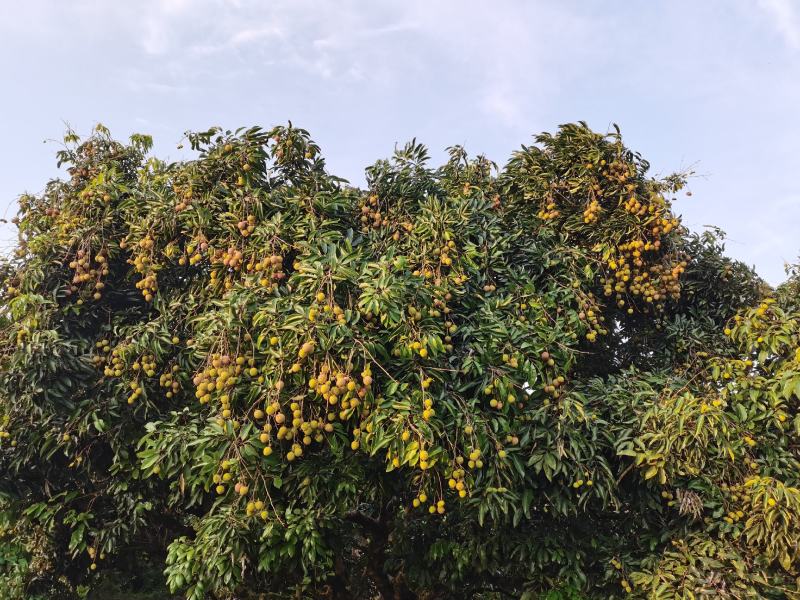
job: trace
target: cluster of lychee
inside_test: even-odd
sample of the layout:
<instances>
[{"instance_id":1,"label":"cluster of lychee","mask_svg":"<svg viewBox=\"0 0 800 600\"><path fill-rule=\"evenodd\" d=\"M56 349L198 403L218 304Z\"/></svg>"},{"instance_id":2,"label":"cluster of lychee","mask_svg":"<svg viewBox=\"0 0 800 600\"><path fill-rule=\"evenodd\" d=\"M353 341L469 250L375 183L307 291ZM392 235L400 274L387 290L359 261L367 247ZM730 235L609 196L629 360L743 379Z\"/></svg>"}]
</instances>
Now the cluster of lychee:
<instances>
[{"instance_id":1,"label":"cluster of lychee","mask_svg":"<svg viewBox=\"0 0 800 600\"><path fill-rule=\"evenodd\" d=\"M176 190L176 194L177 192L182 199L176 204L175 209L176 212L181 212L187 209L191 205L193 197L193 191L190 187L181 193Z\"/></svg>"},{"instance_id":2,"label":"cluster of lychee","mask_svg":"<svg viewBox=\"0 0 800 600\"><path fill-rule=\"evenodd\" d=\"M137 381L130 382L130 387L132 391L127 400L127 404L134 404L137 399L142 395L143 391L141 384Z\"/></svg>"},{"instance_id":3,"label":"cluster of lychee","mask_svg":"<svg viewBox=\"0 0 800 600\"><path fill-rule=\"evenodd\" d=\"M640 297L647 303L661 304L669 298L676 300L680 297L681 288L679 280L686 268L688 263L684 260L670 264L653 264L648 266L645 262L642 253L649 250L657 250L660 246L660 241L646 242L638 240L619 246L620 253L616 257L611 257L605 262L614 276L603 278L604 293L607 297L616 294L618 308L623 308L626 304L623 294L627 293ZM633 314L633 308L629 307L627 313Z\"/></svg>"},{"instance_id":4,"label":"cluster of lychee","mask_svg":"<svg viewBox=\"0 0 800 600\"><path fill-rule=\"evenodd\" d=\"M139 359L134 361L131 366L134 371L142 371L147 377L151 377L155 376L157 366L155 358L153 355L144 355Z\"/></svg>"},{"instance_id":5,"label":"cluster of lychee","mask_svg":"<svg viewBox=\"0 0 800 600\"><path fill-rule=\"evenodd\" d=\"M205 404L211 401L213 394L218 393L218 399L220 403L221 417L228 420L231 416L230 391L237 383L245 367L245 358L241 356L233 359L229 354L212 354L206 367L197 373L192 380L196 388L195 395L201 404ZM248 364L249 368L255 369L255 361L251 358L252 364Z\"/></svg>"},{"instance_id":6,"label":"cluster of lychee","mask_svg":"<svg viewBox=\"0 0 800 600\"><path fill-rule=\"evenodd\" d=\"M624 210L636 216L643 216L648 213L653 213L656 209L656 205L644 203L635 195L630 195L625 201L623 205Z\"/></svg>"},{"instance_id":7,"label":"cluster of lychee","mask_svg":"<svg viewBox=\"0 0 800 600\"><path fill-rule=\"evenodd\" d=\"M446 513L445 502L443 499L436 501L432 501L428 508L428 512L431 514L442 514ZM412 500L412 506L416 508L428 502L428 496L423 490L419 495Z\"/></svg>"},{"instance_id":8,"label":"cluster of lychee","mask_svg":"<svg viewBox=\"0 0 800 600\"><path fill-rule=\"evenodd\" d=\"M440 264L443 266L451 266L453 261L450 255L455 254L455 250L456 246L454 240L450 240L440 248Z\"/></svg>"},{"instance_id":9,"label":"cluster of lychee","mask_svg":"<svg viewBox=\"0 0 800 600\"><path fill-rule=\"evenodd\" d=\"M107 254L105 250L100 250L92 259L91 252L87 250L79 249L74 260L70 261L69 266L74 272L70 285L65 291L65 296L70 296L78 291L80 286L86 283L93 282L91 294L91 298L95 300L100 300L102 296L102 291L105 287L105 283L101 281L101 277L107 276L109 271ZM83 304L83 298L79 298L78 303ZM94 259L95 266L91 265Z\"/></svg>"},{"instance_id":10,"label":"cluster of lychee","mask_svg":"<svg viewBox=\"0 0 800 600\"><path fill-rule=\"evenodd\" d=\"M589 224L594 222L598 220L598 216L601 209L599 202L593 198L586 208L583 213L583 219L585 224Z\"/></svg>"},{"instance_id":11,"label":"cluster of lychee","mask_svg":"<svg viewBox=\"0 0 800 600\"><path fill-rule=\"evenodd\" d=\"M379 197L375 194L371 194L363 199L360 204L361 217L360 218L362 225L366 228L372 228L376 229L389 223L388 218L381 212L379 204Z\"/></svg>"},{"instance_id":12,"label":"cluster of lychee","mask_svg":"<svg viewBox=\"0 0 800 600\"><path fill-rule=\"evenodd\" d=\"M283 270L283 259L278 253L263 257L260 261L249 261L246 268L248 272L255 272L259 277L259 284L263 287L276 288L279 282L287 276Z\"/></svg>"},{"instance_id":13,"label":"cluster of lychee","mask_svg":"<svg viewBox=\"0 0 800 600\"><path fill-rule=\"evenodd\" d=\"M193 266L203 260L203 255L208 251L209 246L206 240L202 240L198 242L190 242L186 247L186 253L180 256L177 263L182 266L188 265Z\"/></svg>"},{"instance_id":14,"label":"cluster of lychee","mask_svg":"<svg viewBox=\"0 0 800 600\"><path fill-rule=\"evenodd\" d=\"M10 422L10 418L9 415L4 415L0 421L0 440L4 439L8 439L11 435L7 429ZM14 442L12 445L16 445Z\"/></svg>"},{"instance_id":15,"label":"cluster of lychee","mask_svg":"<svg viewBox=\"0 0 800 600\"><path fill-rule=\"evenodd\" d=\"M465 498L468 494L467 483L465 479L466 471L462 468L455 468L452 472L448 481L448 487L456 492L461 499Z\"/></svg>"},{"instance_id":16,"label":"cluster of lychee","mask_svg":"<svg viewBox=\"0 0 800 600\"><path fill-rule=\"evenodd\" d=\"M160 375L159 384L161 387L166 389L165 396L169 399L179 392L181 388L181 384L176 378L179 371L179 365L173 365L169 371Z\"/></svg>"},{"instance_id":17,"label":"cluster of lychee","mask_svg":"<svg viewBox=\"0 0 800 600\"><path fill-rule=\"evenodd\" d=\"M542 390L547 394L557 398L561 393L561 389L566 383L566 379L564 375L558 374L556 362L554 357L546 350L539 354L544 367L545 384Z\"/></svg>"},{"instance_id":18,"label":"cluster of lychee","mask_svg":"<svg viewBox=\"0 0 800 600\"><path fill-rule=\"evenodd\" d=\"M92 561L89 568L93 571L97 569L97 560L103 560L107 557L104 552L97 553L97 549L91 546L87 548L87 553Z\"/></svg>"},{"instance_id":19,"label":"cluster of lychee","mask_svg":"<svg viewBox=\"0 0 800 600\"><path fill-rule=\"evenodd\" d=\"M551 199L547 199L544 204L544 208L538 211L537 216L541 219L546 221L555 219L560 215L560 211L556 207L556 203Z\"/></svg>"},{"instance_id":20,"label":"cluster of lychee","mask_svg":"<svg viewBox=\"0 0 800 600\"><path fill-rule=\"evenodd\" d=\"M308 311L308 317L309 321L314 322L318 320L321 310L323 319L329 321L335 320L340 324L346 323L346 317L342 308L332 301L328 302L325 293L320 291L315 296L315 300L318 306L311 306Z\"/></svg>"},{"instance_id":21,"label":"cluster of lychee","mask_svg":"<svg viewBox=\"0 0 800 600\"><path fill-rule=\"evenodd\" d=\"M153 263L150 255L143 252L152 253L154 242L151 237L147 236L138 242L138 246L143 253L136 255L133 259L129 259L128 262L133 265L137 273L144 275L142 279L136 283L136 287L140 290L146 302L151 302L158 288L156 275Z\"/></svg>"},{"instance_id":22,"label":"cluster of lychee","mask_svg":"<svg viewBox=\"0 0 800 600\"><path fill-rule=\"evenodd\" d=\"M607 334L607 330L604 325L606 319L600 309L600 305L592 291L584 295L578 297L578 302L580 309L577 315L582 324L587 330L585 336L587 340L594 342L598 335L603 335ZM570 337L576 337L571 332Z\"/></svg>"},{"instance_id":23,"label":"cluster of lychee","mask_svg":"<svg viewBox=\"0 0 800 600\"><path fill-rule=\"evenodd\" d=\"M222 264L225 268L233 270L240 270L243 263L243 252L234 246L230 246L224 250L220 249L215 252L212 258L212 264Z\"/></svg>"},{"instance_id":24,"label":"cluster of lychee","mask_svg":"<svg viewBox=\"0 0 800 600\"><path fill-rule=\"evenodd\" d=\"M514 406L516 402L516 396L512 393L508 393L508 395L504 397L499 397L495 392L500 390L496 390L496 385L490 384L484 388L484 394L490 397L489 404L490 407L497 410L501 410L505 407L507 402L510 406Z\"/></svg>"},{"instance_id":25,"label":"cluster of lychee","mask_svg":"<svg viewBox=\"0 0 800 600\"><path fill-rule=\"evenodd\" d=\"M607 168L601 170L601 175L605 176L606 178L614 180L618 183L623 184L630 178L634 176L635 172L635 166L619 159L616 159L607 164L605 160L600 160L600 166ZM630 183L628 187L633 187Z\"/></svg>"},{"instance_id":26,"label":"cluster of lychee","mask_svg":"<svg viewBox=\"0 0 800 600\"><path fill-rule=\"evenodd\" d=\"M103 358L96 355L97 358L102 358L102 360L96 360L95 363L99 366L104 364L104 375L108 377L119 377L123 374L126 364L124 356L124 345L119 345L111 351L110 363L107 358ZM104 340L101 349L102 352L108 352L104 349L110 346L108 341Z\"/></svg>"},{"instance_id":27,"label":"cluster of lychee","mask_svg":"<svg viewBox=\"0 0 800 600\"><path fill-rule=\"evenodd\" d=\"M237 223L237 227L241 236L243 237L247 237L253 233L255 229L256 225L256 216L252 215L247 215L247 217Z\"/></svg>"},{"instance_id":28,"label":"cluster of lychee","mask_svg":"<svg viewBox=\"0 0 800 600\"><path fill-rule=\"evenodd\" d=\"M308 379L308 388L318 396L322 398L330 406L338 405L342 411L357 407L367 394L368 389L372 382L371 370L368 365L362 373L362 386L353 378L342 370L333 371L328 363L323 363L319 368L317 373Z\"/></svg>"},{"instance_id":29,"label":"cluster of lychee","mask_svg":"<svg viewBox=\"0 0 800 600\"><path fill-rule=\"evenodd\" d=\"M103 355L110 353L111 349L109 340L104 339L96 342L95 345L96 353L92 357L92 363L97 367L99 367L107 362L107 358ZM106 375L110 376L113 375L113 370L106 368Z\"/></svg>"}]
</instances>

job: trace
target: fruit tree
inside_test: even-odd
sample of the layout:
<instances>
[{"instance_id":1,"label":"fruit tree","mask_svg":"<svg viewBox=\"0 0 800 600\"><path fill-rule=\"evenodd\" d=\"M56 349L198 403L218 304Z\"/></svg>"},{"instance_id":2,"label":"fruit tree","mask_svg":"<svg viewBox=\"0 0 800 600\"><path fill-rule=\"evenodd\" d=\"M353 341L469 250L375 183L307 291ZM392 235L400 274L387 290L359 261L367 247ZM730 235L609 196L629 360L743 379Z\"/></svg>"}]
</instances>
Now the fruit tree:
<instances>
[{"instance_id":1,"label":"fruit tree","mask_svg":"<svg viewBox=\"0 0 800 600\"><path fill-rule=\"evenodd\" d=\"M135 583L141 572L155 568L169 592L186 598L771 598L800 597L800 309L798 272L774 291L749 268L724 256L721 232L691 233L671 208L687 176L651 177L647 161L624 145L618 130L599 135L582 123L565 125L515 152L504 167L453 146L444 165L432 167L425 147L413 141L366 169L366 190L328 173L319 146L295 126L186 134L195 158L169 164L152 156L146 135L116 142L101 125L85 140L69 132L57 159L69 175L19 199L18 248L0 269L0 584L10 597L90 597L109 574Z\"/></svg>"}]
</instances>

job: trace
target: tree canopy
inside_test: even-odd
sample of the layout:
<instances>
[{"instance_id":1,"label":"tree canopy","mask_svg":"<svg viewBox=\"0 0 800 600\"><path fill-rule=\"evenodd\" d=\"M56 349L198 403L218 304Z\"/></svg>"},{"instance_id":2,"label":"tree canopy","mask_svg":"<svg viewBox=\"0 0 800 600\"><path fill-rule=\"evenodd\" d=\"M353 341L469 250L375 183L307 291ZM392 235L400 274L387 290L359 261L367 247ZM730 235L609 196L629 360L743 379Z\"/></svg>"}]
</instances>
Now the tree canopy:
<instances>
[{"instance_id":1,"label":"tree canopy","mask_svg":"<svg viewBox=\"0 0 800 600\"><path fill-rule=\"evenodd\" d=\"M188 133L196 158L169 164L150 155L151 138L136 134L122 144L100 125L86 140L69 132L57 159L69 176L49 183L43 193L19 198L19 248L0 268L0 583L11 597L92 597L109 573L136 579L147 567L162 571L169 592L190 598L696 598L800 598L800 415L800 279L797 270L775 291L744 265L725 257L722 232L691 233L672 210L687 176L651 177L647 160L625 146L618 130L602 135L577 122L538 136L502 166L453 146L444 165L432 167L426 147L413 141L366 169L366 190L328 173L320 149L305 130L292 126Z\"/></svg>"}]
</instances>

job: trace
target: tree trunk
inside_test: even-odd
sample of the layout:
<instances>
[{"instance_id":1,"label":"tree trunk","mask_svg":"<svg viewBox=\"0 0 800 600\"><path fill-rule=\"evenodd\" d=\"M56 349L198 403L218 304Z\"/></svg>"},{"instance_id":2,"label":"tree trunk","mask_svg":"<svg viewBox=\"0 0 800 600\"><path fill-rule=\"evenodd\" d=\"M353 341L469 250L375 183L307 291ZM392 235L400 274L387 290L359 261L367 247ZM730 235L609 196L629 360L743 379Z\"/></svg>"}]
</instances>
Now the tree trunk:
<instances>
[{"instance_id":1,"label":"tree trunk","mask_svg":"<svg viewBox=\"0 0 800 600\"><path fill-rule=\"evenodd\" d=\"M365 552L367 574L376 588L381 600L415 600L416 596L406 585L402 573L393 579L385 571L386 556L389 534L387 510L383 510L379 520L357 511L352 511L346 514L345 518L361 526L369 540Z\"/></svg>"}]
</instances>

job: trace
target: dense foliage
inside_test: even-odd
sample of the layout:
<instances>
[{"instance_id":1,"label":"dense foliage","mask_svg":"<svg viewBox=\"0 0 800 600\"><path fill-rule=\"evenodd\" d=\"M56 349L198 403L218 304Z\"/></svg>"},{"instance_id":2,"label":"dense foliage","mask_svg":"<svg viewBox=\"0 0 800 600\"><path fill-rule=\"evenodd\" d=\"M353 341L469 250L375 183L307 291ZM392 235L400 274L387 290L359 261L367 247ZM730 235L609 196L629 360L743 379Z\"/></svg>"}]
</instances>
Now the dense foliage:
<instances>
[{"instance_id":1,"label":"dense foliage","mask_svg":"<svg viewBox=\"0 0 800 600\"><path fill-rule=\"evenodd\" d=\"M744 265L724 257L720 232L690 233L671 210L685 177L651 178L646 160L624 146L618 131L606 136L572 123L516 152L504 168L453 146L443 167L431 168L426 149L414 141L369 168L363 192L327 173L319 149L302 129L287 127L187 134L197 159L168 164L149 156L149 137L117 143L102 126L85 141L70 133L58 157L70 176L20 200L18 251L2 268L0 355L0 597L71 597L95 594L110 572L135 584L148 569L163 570L167 589L185 597L420 598L800 597L800 464L800 309L797 273L775 293Z\"/></svg>"}]
</instances>

